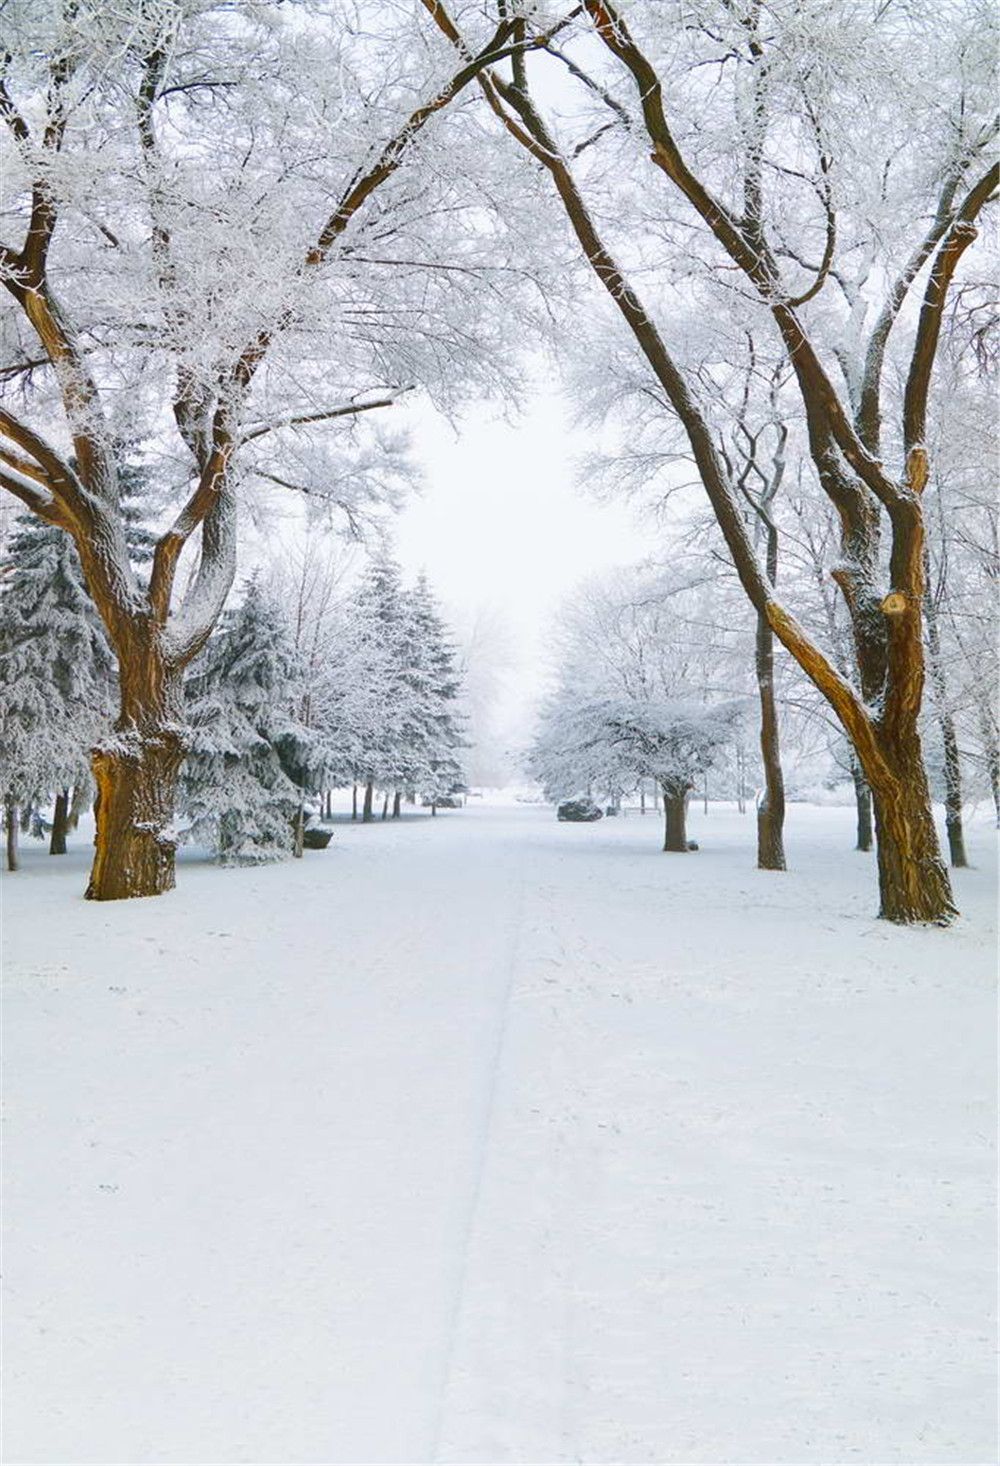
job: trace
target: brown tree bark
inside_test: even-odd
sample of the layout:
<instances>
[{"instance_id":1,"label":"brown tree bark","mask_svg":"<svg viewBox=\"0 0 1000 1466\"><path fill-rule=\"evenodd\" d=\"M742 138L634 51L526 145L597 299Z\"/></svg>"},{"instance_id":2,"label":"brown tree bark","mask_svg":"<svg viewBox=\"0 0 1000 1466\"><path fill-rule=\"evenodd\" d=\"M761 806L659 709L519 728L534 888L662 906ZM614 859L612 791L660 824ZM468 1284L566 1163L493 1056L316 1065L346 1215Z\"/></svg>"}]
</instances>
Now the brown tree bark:
<instances>
[{"instance_id":1,"label":"brown tree bark","mask_svg":"<svg viewBox=\"0 0 1000 1466\"><path fill-rule=\"evenodd\" d=\"M906 745L894 750L891 777L871 783L875 822L881 917L897 923L928 922L943 924L954 918L955 910L946 868L941 858L918 737L914 736Z\"/></svg>"},{"instance_id":2,"label":"brown tree bark","mask_svg":"<svg viewBox=\"0 0 1000 1466\"><path fill-rule=\"evenodd\" d=\"M60 791L56 796L49 850L50 855L66 854L66 839L69 821L70 792L68 788Z\"/></svg>"},{"instance_id":3,"label":"brown tree bark","mask_svg":"<svg viewBox=\"0 0 1000 1466\"><path fill-rule=\"evenodd\" d=\"M662 787L665 819L664 852L687 853L689 849L686 827L686 818L689 789L679 792L673 787L665 784Z\"/></svg>"},{"instance_id":4,"label":"brown tree bark","mask_svg":"<svg viewBox=\"0 0 1000 1466\"><path fill-rule=\"evenodd\" d=\"M118 645L121 702L119 716L110 735L92 750L92 766L97 789L95 855L86 897L93 900L113 900L161 894L174 887L176 842L173 825L178 778L184 755L182 672L165 658L157 631L146 626L140 636L129 635L124 652Z\"/></svg>"}]
</instances>

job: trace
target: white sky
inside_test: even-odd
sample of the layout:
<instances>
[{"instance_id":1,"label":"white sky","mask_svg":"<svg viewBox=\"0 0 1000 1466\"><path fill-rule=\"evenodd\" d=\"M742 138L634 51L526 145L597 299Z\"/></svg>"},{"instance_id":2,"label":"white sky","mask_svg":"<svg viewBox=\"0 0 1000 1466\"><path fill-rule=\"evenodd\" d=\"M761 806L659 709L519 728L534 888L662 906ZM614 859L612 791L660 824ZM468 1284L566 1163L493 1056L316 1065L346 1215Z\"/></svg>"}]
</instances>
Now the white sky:
<instances>
[{"instance_id":1,"label":"white sky","mask_svg":"<svg viewBox=\"0 0 1000 1466\"><path fill-rule=\"evenodd\" d=\"M595 503L577 483L575 459L586 447L569 424L563 402L556 394L542 391L515 423L505 421L495 408L485 405L467 413L457 430L435 413L412 414L413 451L425 474L424 494L410 503L393 523L399 561L410 575L423 569L457 630L472 623L481 609L499 617L510 631L513 664L508 679L510 705L502 711L502 723L514 733L526 726L546 674L546 639L554 610L570 591L589 574L646 557L656 549L650 530L644 531L627 506Z\"/></svg>"}]
</instances>

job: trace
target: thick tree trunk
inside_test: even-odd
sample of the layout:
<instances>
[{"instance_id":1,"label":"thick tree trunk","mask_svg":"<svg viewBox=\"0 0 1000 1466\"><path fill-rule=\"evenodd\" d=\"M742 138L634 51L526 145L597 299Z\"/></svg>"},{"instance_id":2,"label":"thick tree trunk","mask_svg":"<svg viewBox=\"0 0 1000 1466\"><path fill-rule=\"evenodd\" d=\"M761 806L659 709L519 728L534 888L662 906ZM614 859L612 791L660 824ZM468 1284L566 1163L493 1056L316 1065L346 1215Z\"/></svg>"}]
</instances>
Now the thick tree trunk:
<instances>
[{"instance_id":1,"label":"thick tree trunk","mask_svg":"<svg viewBox=\"0 0 1000 1466\"><path fill-rule=\"evenodd\" d=\"M689 849L686 829L686 820L688 792L675 793L663 787L663 804L665 815L665 835L663 849L666 852L686 853Z\"/></svg>"},{"instance_id":2,"label":"thick tree trunk","mask_svg":"<svg viewBox=\"0 0 1000 1466\"><path fill-rule=\"evenodd\" d=\"M779 731L773 681L773 634L765 616L758 614L755 661L761 712L760 742L765 778L765 789L757 808L757 864L759 869L781 871L786 869L783 835L785 799L781 761Z\"/></svg>"},{"instance_id":3,"label":"thick tree trunk","mask_svg":"<svg viewBox=\"0 0 1000 1466\"><path fill-rule=\"evenodd\" d=\"M49 850L50 855L66 854L66 838L69 821L69 807L70 795L68 788L60 791L56 796Z\"/></svg>"},{"instance_id":4,"label":"thick tree trunk","mask_svg":"<svg viewBox=\"0 0 1000 1466\"><path fill-rule=\"evenodd\" d=\"M394 794L392 808L392 819L400 818L401 812L401 791L397 790Z\"/></svg>"},{"instance_id":5,"label":"thick tree trunk","mask_svg":"<svg viewBox=\"0 0 1000 1466\"><path fill-rule=\"evenodd\" d=\"M18 809L16 803L8 798L5 803L6 854L8 872L16 872L19 867L19 859L18 842L19 826Z\"/></svg>"},{"instance_id":6,"label":"thick tree trunk","mask_svg":"<svg viewBox=\"0 0 1000 1466\"><path fill-rule=\"evenodd\" d=\"M374 797L373 783L370 781L365 784L362 814L362 822L372 822L373 818L373 795Z\"/></svg>"},{"instance_id":7,"label":"thick tree trunk","mask_svg":"<svg viewBox=\"0 0 1000 1466\"><path fill-rule=\"evenodd\" d=\"M86 896L93 900L111 900L157 895L174 888L176 842L172 829L178 776L184 754L183 740L178 726L165 726L156 731L119 730L93 751L92 766L97 786L95 856Z\"/></svg>"},{"instance_id":8,"label":"thick tree trunk","mask_svg":"<svg viewBox=\"0 0 1000 1466\"><path fill-rule=\"evenodd\" d=\"M851 754L851 771L855 794L856 816L856 850L863 853L870 853L873 847L873 837L872 799L870 790L860 765L852 749Z\"/></svg>"},{"instance_id":9,"label":"thick tree trunk","mask_svg":"<svg viewBox=\"0 0 1000 1466\"><path fill-rule=\"evenodd\" d=\"M178 778L184 755L182 673L165 665L155 631L143 627L143 634L117 650L120 670L121 710L114 730L92 750L92 767L97 788L95 854L86 897L93 900L113 900L158 895L174 887L176 842L173 825Z\"/></svg>"},{"instance_id":10,"label":"thick tree trunk","mask_svg":"<svg viewBox=\"0 0 1000 1466\"><path fill-rule=\"evenodd\" d=\"M956 914L946 867L941 859L919 740L914 734L905 746L883 751L883 768L888 770L888 777L869 775L875 817L881 917L898 923L929 922L946 925Z\"/></svg>"}]
</instances>

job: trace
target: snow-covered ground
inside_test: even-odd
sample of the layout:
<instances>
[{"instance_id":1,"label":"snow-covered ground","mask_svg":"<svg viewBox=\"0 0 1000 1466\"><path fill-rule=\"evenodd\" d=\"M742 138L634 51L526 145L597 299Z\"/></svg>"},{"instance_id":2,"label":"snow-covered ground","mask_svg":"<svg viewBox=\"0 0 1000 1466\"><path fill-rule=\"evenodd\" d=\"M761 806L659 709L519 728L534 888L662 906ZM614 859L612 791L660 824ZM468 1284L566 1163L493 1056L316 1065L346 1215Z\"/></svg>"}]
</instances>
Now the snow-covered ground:
<instances>
[{"instance_id":1,"label":"snow-covered ground","mask_svg":"<svg viewBox=\"0 0 1000 1466\"><path fill-rule=\"evenodd\" d=\"M872 859L853 853L849 809L790 808L787 875L754 871L752 815L692 811L698 855L663 856L653 815L564 826L546 808L474 806L433 819L339 829L329 850L267 870L223 871L187 858L175 893L154 902L84 903L85 843L58 861L28 847L23 872L5 880L6 1462L584 1461L987 1462L996 1456L994 1389L996 1032L993 986L993 835L983 823L970 832L975 867L955 879L964 917L954 930L899 930L876 921Z\"/></svg>"}]
</instances>

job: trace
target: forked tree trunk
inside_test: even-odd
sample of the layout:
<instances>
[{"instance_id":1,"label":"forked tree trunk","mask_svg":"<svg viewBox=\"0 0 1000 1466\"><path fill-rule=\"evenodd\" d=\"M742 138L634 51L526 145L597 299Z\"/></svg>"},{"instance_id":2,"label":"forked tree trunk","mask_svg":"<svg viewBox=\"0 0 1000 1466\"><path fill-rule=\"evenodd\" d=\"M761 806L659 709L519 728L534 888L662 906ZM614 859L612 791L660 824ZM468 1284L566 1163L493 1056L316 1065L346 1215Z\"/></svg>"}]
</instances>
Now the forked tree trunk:
<instances>
[{"instance_id":1,"label":"forked tree trunk","mask_svg":"<svg viewBox=\"0 0 1000 1466\"><path fill-rule=\"evenodd\" d=\"M374 819L373 812L373 783L370 781L365 784L362 814L362 822L370 822Z\"/></svg>"},{"instance_id":2,"label":"forked tree trunk","mask_svg":"<svg viewBox=\"0 0 1000 1466\"><path fill-rule=\"evenodd\" d=\"M7 866L8 872L16 872L19 867L18 837L19 829L17 803L8 798L5 803L6 850Z\"/></svg>"},{"instance_id":3,"label":"forked tree trunk","mask_svg":"<svg viewBox=\"0 0 1000 1466\"><path fill-rule=\"evenodd\" d=\"M883 751L883 767L888 769L888 777L869 776L875 819L881 917L898 923L929 922L946 925L956 914L946 867L941 858L919 740L914 734L905 746Z\"/></svg>"},{"instance_id":4,"label":"forked tree trunk","mask_svg":"<svg viewBox=\"0 0 1000 1466\"><path fill-rule=\"evenodd\" d=\"M392 809L392 818L399 818L401 814L401 791L398 790L394 793Z\"/></svg>"},{"instance_id":5,"label":"forked tree trunk","mask_svg":"<svg viewBox=\"0 0 1000 1466\"><path fill-rule=\"evenodd\" d=\"M755 661L761 712L760 742L765 778L765 789L757 808L757 864L759 869L781 871L786 869L783 834L785 811L785 798L773 674L773 634L765 616L758 614Z\"/></svg>"},{"instance_id":6,"label":"forked tree trunk","mask_svg":"<svg viewBox=\"0 0 1000 1466\"><path fill-rule=\"evenodd\" d=\"M851 754L851 770L855 796L856 818L856 850L863 853L871 853L873 843L872 795L860 765L852 749Z\"/></svg>"},{"instance_id":7,"label":"forked tree trunk","mask_svg":"<svg viewBox=\"0 0 1000 1466\"><path fill-rule=\"evenodd\" d=\"M663 804L665 816L665 835L663 849L666 852L686 853L689 849L686 829L686 820L688 792L676 793L663 786Z\"/></svg>"},{"instance_id":8,"label":"forked tree trunk","mask_svg":"<svg viewBox=\"0 0 1000 1466\"><path fill-rule=\"evenodd\" d=\"M69 821L69 807L70 797L68 788L60 791L56 796L49 850L50 855L66 854L66 838Z\"/></svg>"}]
</instances>

